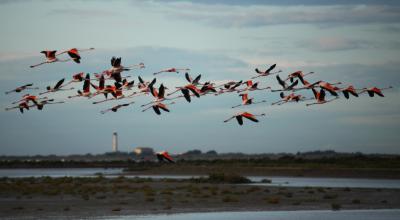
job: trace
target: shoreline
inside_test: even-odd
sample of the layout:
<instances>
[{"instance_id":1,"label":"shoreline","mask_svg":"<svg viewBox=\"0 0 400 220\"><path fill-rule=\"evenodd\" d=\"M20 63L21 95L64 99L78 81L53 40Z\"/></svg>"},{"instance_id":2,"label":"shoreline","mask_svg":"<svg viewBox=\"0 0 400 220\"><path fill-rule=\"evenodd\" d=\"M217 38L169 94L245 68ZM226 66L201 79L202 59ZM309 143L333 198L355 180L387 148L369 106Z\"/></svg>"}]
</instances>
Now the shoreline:
<instances>
[{"instance_id":1,"label":"shoreline","mask_svg":"<svg viewBox=\"0 0 400 220\"><path fill-rule=\"evenodd\" d=\"M208 212L257 211L336 210L400 209L400 189L352 188L307 187L256 186L240 184L194 182L187 180L153 180L121 178L110 179L99 177L97 178L11 178L0 180L0 218L21 218L32 216L39 218L44 216L63 217L96 217L122 215L139 215Z\"/></svg>"}]
</instances>

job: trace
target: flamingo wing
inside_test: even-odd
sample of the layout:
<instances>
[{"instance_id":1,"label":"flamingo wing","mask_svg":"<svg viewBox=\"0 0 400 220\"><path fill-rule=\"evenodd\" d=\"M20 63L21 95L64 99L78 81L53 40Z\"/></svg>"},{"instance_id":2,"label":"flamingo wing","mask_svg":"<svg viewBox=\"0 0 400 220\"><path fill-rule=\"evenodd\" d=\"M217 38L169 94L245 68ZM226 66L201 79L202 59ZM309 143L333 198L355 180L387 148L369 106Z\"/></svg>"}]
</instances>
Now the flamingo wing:
<instances>
[{"instance_id":1,"label":"flamingo wing","mask_svg":"<svg viewBox=\"0 0 400 220\"><path fill-rule=\"evenodd\" d=\"M153 109L156 114L159 115L161 114L159 107L156 105L152 106Z\"/></svg>"},{"instance_id":2,"label":"flamingo wing","mask_svg":"<svg viewBox=\"0 0 400 220\"><path fill-rule=\"evenodd\" d=\"M185 76L186 80L190 83L192 83L192 79L188 73L186 71Z\"/></svg>"},{"instance_id":3,"label":"flamingo wing","mask_svg":"<svg viewBox=\"0 0 400 220\"><path fill-rule=\"evenodd\" d=\"M273 70L276 66L276 64L274 64L270 66L266 71L266 73L268 73Z\"/></svg>"},{"instance_id":4,"label":"flamingo wing","mask_svg":"<svg viewBox=\"0 0 400 220\"><path fill-rule=\"evenodd\" d=\"M242 116L254 122L259 122L254 116L253 114L246 112L240 115L242 115Z\"/></svg>"},{"instance_id":5,"label":"flamingo wing","mask_svg":"<svg viewBox=\"0 0 400 220\"><path fill-rule=\"evenodd\" d=\"M243 117L240 115L238 115L235 117L237 121L239 124L239 125L243 125Z\"/></svg>"},{"instance_id":6,"label":"flamingo wing","mask_svg":"<svg viewBox=\"0 0 400 220\"><path fill-rule=\"evenodd\" d=\"M64 77L63 79L59 80L55 86L54 88L55 90L60 88L63 83L65 79Z\"/></svg>"}]
</instances>

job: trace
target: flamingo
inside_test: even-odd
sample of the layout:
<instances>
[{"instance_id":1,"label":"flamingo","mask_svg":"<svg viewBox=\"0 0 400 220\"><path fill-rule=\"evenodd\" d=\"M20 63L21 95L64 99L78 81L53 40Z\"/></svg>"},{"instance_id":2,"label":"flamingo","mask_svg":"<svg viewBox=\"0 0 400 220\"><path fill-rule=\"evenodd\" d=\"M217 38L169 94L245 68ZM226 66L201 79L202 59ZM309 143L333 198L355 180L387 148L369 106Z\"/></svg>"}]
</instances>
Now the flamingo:
<instances>
[{"instance_id":1,"label":"flamingo","mask_svg":"<svg viewBox=\"0 0 400 220\"><path fill-rule=\"evenodd\" d=\"M358 94L355 88L351 85L346 88L341 90L346 99L349 99L349 94L351 94L356 97L358 97Z\"/></svg>"},{"instance_id":2,"label":"flamingo","mask_svg":"<svg viewBox=\"0 0 400 220\"><path fill-rule=\"evenodd\" d=\"M292 91L304 90L305 89L310 89L318 86L321 81L316 81L318 82L312 83L312 84L307 81L307 80L304 79L299 81L304 85L303 87L293 88Z\"/></svg>"},{"instance_id":3,"label":"flamingo","mask_svg":"<svg viewBox=\"0 0 400 220\"><path fill-rule=\"evenodd\" d=\"M139 75L138 77L139 81L138 86L139 91L138 92L134 92L130 95L128 95L128 97L132 97L136 96L143 95L147 94L151 92L151 89L150 89L156 82L156 78L155 78L150 82L144 81Z\"/></svg>"},{"instance_id":4,"label":"flamingo","mask_svg":"<svg viewBox=\"0 0 400 220\"><path fill-rule=\"evenodd\" d=\"M385 90L393 88L394 87L390 86L386 88L379 88L375 87L369 88L363 88L363 89L360 93L360 94L366 92L367 92L370 97L374 97L375 93L376 94L379 96L384 97L383 92L382 94L382 90Z\"/></svg>"},{"instance_id":5,"label":"flamingo","mask_svg":"<svg viewBox=\"0 0 400 220\"><path fill-rule=\"evenodd\" d=\"M253 77L250 79L254 79L260 77L267 76L275 74L282 72L282 70L276 71L278 72L271 73L271 72L276 66L276 64L274 64L270 66L267 70L263 71L261 71L257 68L256 67L255 72L259 74L259 75Z\"/></svg>"},{"instance_id":6,"label":"flamingo","mask_svg":"<svg viewBox=\"0 0 400 220\"><path fill-rule=\"evenodd\" d=\"M186 72L185 75L186 80L190 83L194 85L196 85L200 84L199 81L201 77L201 74L200 74L193 80L191 76L190 77L189 73Z\"/></svg>"},{"instance_id":7,"label":"flamingo","mask_svg":"<svg viewBox=\"0 0 400 220\"><path fill-rule=\"evenodd\" d=\"M190 93L191 92L197 97L199 98L200 96L201 91L197 88L195 84L191 83L188 84L182 87L176 87L176 90L166 95L169 96L179 91L181 91L186 100L190 103L191 102ZM196 81L197 84L198 80L193 80ZM197 78L200 79L199 75Z\"/></svg>"},{"instance_id":8,"label":"flamingo","mask_svg":"<svg viewBox=\"0 0 400 220\"><path fill-rule=\"evenodd\" d=\"M119 104L115 106L114 106L111 108L104 110L103 110L99 113L104 114L110 111L115 112L119 111L117 110L123 107L129 106L129 105L134 103L135 102L130 102L128 103L123 104Z\"/></svg>"},{"instance_id":9,"label":"flamingo","mask_svg":"<svg viewBox=\"0 0 400 220\"><path fill-rule=\"evenodd\" d=\"M65 79L64 77L63 79L59 80L55 86L53 87L48 86L46 87L47 91L45 92L39 93L39 95L43 95L43 94L55 92L63 90L70 90L74 89L73 87L68 89L63 89L61 88L65 86L62 86L62 85Z\"/></svg>"},{"instance_id":10,"label":"flamingo","mask_svg":"<svg viewBox=\"0 0 400 220\"><path fill-rule=\"evenodd\" d=\"M297 77L304 85L304 77L307 75L314 74L314 72L309 72L305 74L301 71L297 71L295 72L294 72L288 75L287 79L283 80L285 81L290 80L291 83L293 83L294 79L295 78Z\"/></svg>"},{"instance_id":11,"label":"flamingo","mask_svg":"<svg viewBox=\"0 0 400 220\"><path fill-rule=\"evenodd\" d=\"M126 80L128 79L123 79L122 82L122 88L127 90L131 90L133 88L134 84L134 80L130 81Z\"/></svg>"},{"instance_id":12,"label":"flamingo","mask_svg":"<svg viewBox=\"0 0 400 220\"><path fill-rule=\"evenodd\" d=\"M144 112L151 108L153 108L154 112L158 115L162 114L161 113L160 109L164 110L162 111L170 112L169 108L168 110L167 104L163 104L162 102L156 102L156 103L142 110L142 112ZM168 104L169 105L175 104L175 102L172 102Z\"/></svg>"},{"instance_id":13,"label":"flamingo","mask_svg":"<svg viewBox=\"0 0 400 220\"><path fill-rule=\"evenodd\" d=\"M210 92L216 93L217 92L215 88L213 83L209 82L206 82L206 84L205 82L200 90L200 95L204 95Z\"/></svg>"},{"instance_id":14,"label":"flamingo","mask_svg":"<svg viewBox=\"0 0 400 220\"><path fill-rule=\"evenodd\" d=\"M284 89L278 90L271 90L272 92L281 91L288 91L293 90L296 85L298 84L298 80L294 81L291 85L286 84L286 82L282 80L279 76L278 74L276 77L276 78L278 82L282 87Z\"/></svg>"},{"instance_id":15,"label":"flamingo","mask_svg":"<svg viewBox=\"0 0 400 220\"><path fill-rule=\"evenodd\" d=\"M238 95L242 97L242 104L237 105L230 108L235 108L241 106L249 105L253 104L254 106L254 104L265 103L266 101L267 100L263 100L259 102L253 102L253 98L250 98L249 100L248 95L247 93L243 93L245 94L240 94Z\"/></svg>"},{"instance_id":16,"label":"flamingo","mask_svg":"<svg viewBox=\"0 0 400 220\"><path fill-rule=\"evenodd\" d=\"M122 81L121 72L126 71L128 71L135 67L141 68L145 68L144 63L138 63L140 64L125 67L121 65L121 57L117 58L116 57L112 57L111 60L111 68L103 72L103 73L108 75L112 78L116 80L114 81L120 82Z\"/></svg>"},{"instance_id":17,"label":"flamingo","mask_svg":"<svg viewBox=\"0 0 400 220\"><path fill-rule=\"evenodd\" d=\"M172 157L171 157L167 151L159 151L161 152L157 152L156 155L159 162L166 162L175 163Z\"/></svg>"},{"instance_id":18,"label":"flamingo","mask_svg":"<svg viewBox=\"0 0 400 220\"><path fill-rule=\"evenodd\" d=\"M164 69L154 73L152 74L155 75L166 72L170 72L179 73L181 71L190 71L190 69L188 68L171 68L167 69Z\"/></svg>"},{"instance_id":19,"label":"flamingo","mask_svg":"<svg viewBox=\"0 0 400 220\"><path fill-rule=\"evenodd\" d=\"M37 104L39 100L47 99L47 97L38 97L33 95L27 94L26 94L22 96L22 99L14 102L11 104L15 104L23 102L34 102L32 103Z\"/></svg>"},{"instance_id":20,"label":"flamingo","mask_svg":"<svg viewBox=\"0 0 400 220\"><path fill-rule=\"evenodd\" d=\"M5 94L8 94L14 92L18 93L24 90L30 90L28 89L35 90L40 88L36 87L32 88L33 87L30 87L34 85L31 83L30 84L26 84L22 86L20 86L10 91L5 92Z\"/></svg>"},{"instance_id":21,"label":"flamingo","mask_svg":"<svg viewBox=\"0 0 400 220\"><path fill-rule=\"evenodd\" d=\"M241 81L235 82L236 81L231 81L220 86L223 86L223 88L219 88L221 89L215 94L216 96L224 93L231 92L240 92L240 90L235 89L237 88L243 84L243 83L242 79Z\"/></svg>"},{"instance_id":22,"label":"flamingo","mask_svg":"<svg viewBox=\"0 0 400 220\"><path fill-rule=\"evenodd\" d=\"M73 61L77 63L80 63L81 56L80 56L79 52L85 51L94 50L94 48L85 49L81 49L73 48L62 52L58 54L56 54L56 56L59 55L66 53L70 56Z\"/></svg>"},{"instance_id":23,"label":"flamingo","mask_svg":"<svg viewBox=\"0 0 400 220\"><path fill-rule=\"evenodd\" d=\"M278 101L271 104L274 105L276 104L280 105L284 104L288 102L295 102L293 101L297 102L301 101L305 99L302 95L297 95L294 93L293 92L286 96L285 97L284 92L281 92L280 94L281 100Z\"/></svg>"},{"instance_id":24,"label":"flamingo","mask_svg":"<svg viewBox=\"0 0 400 220\"><path fill-rule=\"evenodd\" d=\"M65 103L62 101L58 102L54 102L54 99L45 99L47 100L38 101L40 102L36 101L33 103L35 104L29 105L28 101L21 102L18 106L16 106L4 109L7 111L14 109L19 109L21 113L24 113L24 109L28 110L32 107L37 106L38 111L39 110L42 110L44 106L44 105L49 104L54 104Z\"/></svg>"},{"instance_id":25,"label":"flamingo","mask_svg":"<svg viewBox=\"0 0 400 220\"><path fill-rule=\"evenodd\" d=\"M29 110L30 108L30 107L27 101L25 101L18 104L18 105L13 107L5 108L5 111L8 111L14 109L19 109L22 114L24 113L24 109Z\"/></svg>"},{"instance_id":26,"label":"flamingo","mask_svg":"<svg viewBox=\"0 0 400 220\"><path fill-rule=\"evenodd\" d=\"M340 88L339 88L333 85L341 84L341 82L334 83L330 83L322 81L320 81L318 85L319 85L319 87L324 89L328 91L331 95L335 96L339 96L338 95L336 91L340 91Z\"/></svg>"},{"instance_id":27,"label":"flamingo","mask_svg":"<svg viewBox=\"0 0 400 220\"><path fill-rule=\"evenodd\" d=\"M217 91L216 92L215 88L212 83L208 82L206 82L199 91L197 91L199 95L199 96L203 96L209 94L211 92L216 93ZM171 100L180 98L185 97L186 100L189 100L184 96L186 95L179 95L179 96L172 98L168 99ZM196 93L192 93L194 94L190 94L188 95L192 97L195 96L197 97Z\"/></svg>"},{"instance_id":28,"label":"flamingo","mask_svg":"<svg viewBox=\"0 0 400 220\"><path fill-rule=\"evenodd\" d=\"M144 107L148 105L166 100L165 95L165 89L166 89L162 83L159 87L158 92L157 89L153 88L151 84L150 89L151 94L155 97L155 100L146 104L141 105L141 107Z\"/></svg>"},{"instance_id":29,"label":"flamingo","mask_svg":"<svg viewBox=\"0 0 400 220\"><path fill-rule=\"evenodd\" d=\"M45 61L34 65L31 65L30 68L32 68L45 64L57 62L66 62L70 60L71 59L61 60L56 57L56 52L58 51L54 50L50 51L46 50L48 51L42 51L39 53L43 53L45 55L46 59Z\"/></svg>"},{"instance_id":30,"label":"flamingo","mask_svg":"<svg viewBox=\"0 0 400 220\"><path fill-rule=\"evenodd\" d=\"M68 98L81 97L91 97L92 95L92 93L90 91L90 74L88 73L85 78L85 80L83 86L83 91L78 90L77 92L78 94L74 96L68 96Z\"/></svg>"},{"instance_id":31,"label":"flamingo","mask_svg":"<svg viewBox=\"0 0 400 220\"><path fill-rule=\"evenodd\" d=\"M68 83L67 82L64 86L68 85L72 83L78 82L82 82L84 80L84 76L85 76L83 72L79 72L81 73L77 73L72 76L72 81L71 79Z\"/></svg>"},{"instance_id":32,"label":"flamingo","mask_svg":"<svg viewBox=\"0 0 400 220\"><path fill-rule=\"evenodd\" d=\"M91 98L99 94L104 94L104 95L106 99L108 95L109 94L105 92L105 80L104 75L101 75L100 79L99 80L99 85L97 86L92 83L90 83L91 85L96 91L90 98Z\"/></svg>"},{"instance_id":33,"label":"flamingo","mask_svg":"<svg viewBox=\"0 0 400 220\"><path fill-rule=\"evenodd\" d=\"M114 86L108 85L105 87L103 93L111 93L113 97L114 98L109 99L105 98L107 99L101 101L93 102L93 104L97 104L113 100L117 100L125 98L133 98L131 97L126 97L122 92L122 88L121 90L122 85L115 81Z\"/></svg>"},{"instance_id":34,"label":"flamingo","mask_svg":"<svg viewBox=\"0 0 400 220\"><path fill-rule=\"evenodd\" d=\"M259 82L253 83L253 81L251 80L249 80L245 82L247 86L247 87L241 90L237 91L238 93L241 92L248 91L263 90L270 89L270 87L260 88L258 88L258 86Z\"/></svg>"},{"instance_id":35,"label":"flamingo","mask_svg":"<svg viewBox=\"0 0 400 220\"><path fill-rule=\"evenodd\" d=\"M58 104L65 103L64 101L54 102L54 99L47 99L49 100L45 100L41 101L37 104L36 105L38 109L38 110L42 110L44 106L44 105L51 104Z\"/></svg>"},{"instance_id":36,"label":"flamingo","mask_svg":"<svg viewBox=\"0 0 400 220\"><path fill-rule=\"evenodd\" d=\"M239 113L231 117L224 121L225 123L229 121L234 118L236 118L236 119L239 124L239 125L243 125L243 117L250 120L254 122L259 122L257 118L255 117L258 116L265 116L265 114L264 113L257 115L252 114L248 112L242 112L240 113Z\"/></svg>"},{"instance_id":37,"label":"flamingo","mask_svg":"<svg viewBox=\"0 0 400 220\"><path fill-rule=\"evenodd\" d=\"M312 90L315 98L317 102L313 103L306 104L306 106L308 106L318 104L324 104L330 102L339 98L337 95L335 98L334 98L330 100L325 100L325 91L322 87L320 91L321 92L317 92L313 87Z\"/></svg>"}]
</instances>

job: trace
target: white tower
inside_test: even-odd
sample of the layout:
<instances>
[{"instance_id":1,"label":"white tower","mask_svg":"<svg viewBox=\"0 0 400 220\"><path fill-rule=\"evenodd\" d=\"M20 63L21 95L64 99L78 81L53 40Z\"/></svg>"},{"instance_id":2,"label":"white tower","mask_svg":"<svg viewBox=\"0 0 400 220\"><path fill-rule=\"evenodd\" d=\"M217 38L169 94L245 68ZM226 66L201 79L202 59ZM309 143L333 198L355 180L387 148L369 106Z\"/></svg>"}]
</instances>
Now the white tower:
<instances>
[{"instance_id":1,"label":"white tower","mask_svg":"<svg viewBox=\"0 0 400 220\"><path fill-rule=\"evenodd\" d=\"M113 132L112 145L112 151L114 152L118 152L118 139L117 132Z\"/></svg>"}]
</instances>

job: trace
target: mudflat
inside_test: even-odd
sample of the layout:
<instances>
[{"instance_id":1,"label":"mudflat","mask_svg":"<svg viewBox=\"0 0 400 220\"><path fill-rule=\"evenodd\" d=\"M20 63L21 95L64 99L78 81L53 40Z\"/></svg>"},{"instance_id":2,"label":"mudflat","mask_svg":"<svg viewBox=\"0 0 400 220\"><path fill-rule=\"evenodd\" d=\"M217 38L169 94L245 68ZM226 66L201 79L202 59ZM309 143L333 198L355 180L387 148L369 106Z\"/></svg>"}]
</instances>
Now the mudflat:
<instances>
[{"instance_id":1,"label":"mudflat","mask_svg":"<svg viewBox=\"0 0 400 220\"><path fill-rule=\"evenodd\" d=\"M45 177L37 178L0 178L0 218L26 218L30 217L39 218L70 217L94 217L116 215L197 212L226 211L298 210L383 209L400 208L400 189L336 188L255 186L250 184L238 184L209 182L205 179L201 181L197 180L180 180L162 179L158 180L138 178L129 179L124 177L112 178L105 178L101 176L94 178L74 178L70 177L54 178Z\"/></svg>"}]
</instances>

